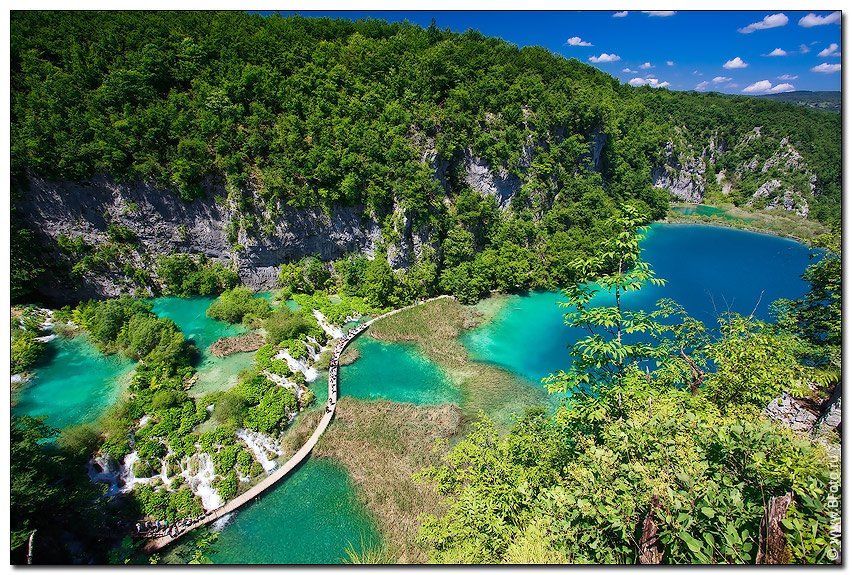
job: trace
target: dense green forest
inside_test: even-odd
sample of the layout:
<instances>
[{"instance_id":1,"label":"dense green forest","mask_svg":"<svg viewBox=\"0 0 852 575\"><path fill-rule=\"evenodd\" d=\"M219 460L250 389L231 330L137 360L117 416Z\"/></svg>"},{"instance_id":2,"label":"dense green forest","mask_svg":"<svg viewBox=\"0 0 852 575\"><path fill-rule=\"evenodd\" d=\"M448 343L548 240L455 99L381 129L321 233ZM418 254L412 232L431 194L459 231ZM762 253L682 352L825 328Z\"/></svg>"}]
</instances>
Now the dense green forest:
<instances>
[{"instance_id":1,"label":"dense green forest","mask_svg":"<svg viewBox=\"0 0 852 575\"><path fill-rule=\"evenodd\" d=\"M793 103L800 106L839 113L841 112L842 104L842 93L839 91L794 91L785 93L766 95L761 97L776 101L783 102Z\"/></svg>"},{"instance_id":2,"label":"dense green forest","mask_svg":"<svg viewBox=\"0 0 852 575\"><path fill-rule=\"evenodd\" d=\"M840 171L840 118L765 100L629 87L592 67L533 47L523 48L471 31L462 34L407 24L222 13L61 13L13 13L11 31L12 91L12 168L15 193L26 194L27 174L75 181L103 173L122 181L147 180L187 200L209 192L213 182L223 183L236 214L229 232L238 251L237 231L263 235L284 206L363 205L383 226L387 242L395 240L399 213L433 232L435 252L423 257L437 276L427 282L472 300L491 289L559 288L573 280L561 263L588 254L604 233L601 222L615 215L615 205L632 202L651 220L664 216L668 192L651 186L651 168L662 164L667 140L700 149L712 135L730 148L712 169L730 169L754 156L765 158L788 136L817 178L810 216L834 224L839 223ZM464 159L469 153L522 182L506 214L471 190L464 180ZM18 295L43 266L27 258L27 229L14 230L15 261L30 262L14 275ZM111 260L81 245L81 271ZM590 168L594 134L606 135L597 171ZM746 201L758 183L746 177L736 202ZM765 136L745 146L735 146L758 125ZM518 271L496 270L501 261L520 262ZM144 283L137 270L128 269L128 277Z\"/></svg>"}]
</instances>

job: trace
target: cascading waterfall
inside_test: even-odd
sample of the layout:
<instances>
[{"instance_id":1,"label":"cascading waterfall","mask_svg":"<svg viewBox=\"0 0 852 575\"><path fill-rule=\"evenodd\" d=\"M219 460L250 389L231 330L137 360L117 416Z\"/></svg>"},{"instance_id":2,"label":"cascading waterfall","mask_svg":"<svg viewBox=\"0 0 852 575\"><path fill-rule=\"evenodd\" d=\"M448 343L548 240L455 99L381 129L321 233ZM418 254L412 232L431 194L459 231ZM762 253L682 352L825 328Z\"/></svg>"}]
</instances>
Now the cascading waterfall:
<instances>
[{"instance_id":1,"label":"cascading waterfall","mask_svg":"<svg viewBox=\"0 0 852 575\"><path fill-rule=\"evenodd\" d=\"M343 337L344 333L342 329L331 324L319 310L311 310L321 328L333 339L339 339Z\"/></svg>"},{"instance_id":2,"label":"cascading waterfall","mask_svg":"<svg viewBox=\"0 0 852 575\"><path fill-rule=\"evenodd\" d=\"M268 456L271 454L275 457L279 457L284 454L272 438L261 433L243 429L239 429L236 434L238 438L244 442L253 453L256 459L268 474L277 467L277 462Z\"/></svg>"},{"instance_id":3,"label":"cascading waterfall","mask_svg":"<svg viewBox=\"0 0 852 575\"><path fill-rule=\"evenodd\" d=\"M207 511L216 509L224 504L223 500L212 485L215 478L215 470L212 458L208 453L195 453L189 459L181 474L186 480L187 484L193 493L198 496L201 500L203 508ZM196 473L192 473L193 468L197 469Z\"/></svg>"},{"instance_id":4,"label":"cascading waterfall","mask_svg":"<svg viewBox=\"0 0 852 575\"><path fill-rule=\"evenodd\" d=\"M275 355L275 359L284 359L287 363L290 369L295 372L300 372L304 375L306 382L312 382L316 380L319 374L317 370L309 365L303 360L293 358L288 349L282 349Z\"/></svg>"}]
</instances>

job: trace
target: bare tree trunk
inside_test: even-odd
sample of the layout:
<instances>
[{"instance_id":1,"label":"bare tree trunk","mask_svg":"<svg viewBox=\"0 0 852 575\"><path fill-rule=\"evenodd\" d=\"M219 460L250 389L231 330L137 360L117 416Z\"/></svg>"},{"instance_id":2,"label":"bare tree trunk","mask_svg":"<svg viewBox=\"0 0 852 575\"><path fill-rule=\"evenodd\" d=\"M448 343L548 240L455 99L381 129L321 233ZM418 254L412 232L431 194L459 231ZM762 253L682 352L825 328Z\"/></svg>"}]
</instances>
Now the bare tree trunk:
<instances>
[{"instance_id":1,"label":"bare tree trunk","mask_svg":"<svg viewBox=\"0 0 852 575\"><path fill-rule=\"evenodd\" d=\"M33 549L34 537L37 530L33 530L30 535L28 543L27 556L27 564L30 565L33 563Z\"/></svg>"},{"instance_id":2,"label":"bare tree trunk","mask_svg":"<svg viewBox=\"0 0 852 575\"><path fill-rule=\"evenodd\" d=\"M692 359L687 355L682 348L679 353L689 366L692 372L692 380L689 385L689 388L692 394L695 394L703 383L704 373Z\"/></svg>"},{"instance_id":3,"label":"bare tree trunk","mask_svg":"<svg viewBox=\"0 0 852 575\"><path fill-rule=\"evenodd\" d=\"M760 525L759 539L756 564L790 564L791 555L784 532L781 527L781 520L785 518L789 507L792 501L792 491L782 496L775 496L770 498Z\"/></svg>"},{"instance_id":4,"label":"bare tree trunk","mask_svg":"<svg viewBox=\"0 0 852 575\"><path fill-rule=\"evenodd\" d=\"M650 509L642 524L642 531L639 542L639 548L636 561L640 564L661 564L663 557L663 550L659 540L658 527L655 520L655 513L659 506L659 501L657 497L653 495Z\"/></svg>"}]
</instances>

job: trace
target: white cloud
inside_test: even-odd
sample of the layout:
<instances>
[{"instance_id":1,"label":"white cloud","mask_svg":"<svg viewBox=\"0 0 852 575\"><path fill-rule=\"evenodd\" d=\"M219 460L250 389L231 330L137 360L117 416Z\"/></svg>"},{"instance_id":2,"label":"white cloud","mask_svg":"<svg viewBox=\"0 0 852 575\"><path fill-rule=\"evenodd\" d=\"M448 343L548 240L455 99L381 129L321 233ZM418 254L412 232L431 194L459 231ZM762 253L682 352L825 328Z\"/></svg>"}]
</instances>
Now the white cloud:
<instances>
[{"instance_id":1,"label":"white cloud","mask_svg":"<svg viewBox=\"0 0 852 575\"><path fill-rule=\"evenodd\" d=\"M699 76L703 76L703 72L702 74L699 70L693 70L692 74L695 75Z\"/></svg>"},{"instance_id":2,"label":"white cloud","mask_svg":"<svg viewBox=\"0 0 852 575\"><path fill-rule=\"evenodd\" d=\"M739 87L739 84L735 83L731 83L726 85L727 88L734 89Z\"/></svg>"},{"instance_id":3,"label":"white cloud","mask_svg":"<svg viewBox=\"0 0 852 575\"><path fill-rule=\"evenodd\" d=\"M751 84L742 90L745 93L764 93L768 91L772 88L771 82L767 80L762 80Z\"/></svg>"},{"instance_id":4,"label":"white cloud","mask_svg":"<svg viewBox=\"0 0 852 575\"><path fill-rule=\"evenodd\" d=\"M623 73L634 73L637 71L627 67L622 70Z\"/></svg>"},{"instance_id":5,"label":"white cloud","mask_svg":"<svg viewBox=\"0 0 852 575\"><path fill-rule=\"evenodd\" d=\"M675 65L674 61L668 60L670 61L666 61L666 65L669 66L673 66Z\"/></svg>"},{"instance_id":6,"label":"white cloud","mask_svg":"<svg viewBox=\"0 0 852 575\"><path fill-rule=\"evenodd\" d=\"M768 15L760 21L752 23L742 28L737 29L739 32L745 34L749 34L757 30L763 30L783 26L787 24L789 20L787 16L783 13L778 13L776 14Z\"/></svg>"},{"instance_id":7,"label":"white cloud","mask_svg":"<svg viewBox=\"0 0 852 575\"><path fill-rule=\"evenodd\" d=\"M645 62L638 67L641 69L650 69L654 67L650 62Z\"/></svg>"},{"instance_id":8,"label":"white cloud","mask_svg":"<svg viewBox=\"0 0 852 575\"><path fill-rule=\"evenodd\" d=\"M609 63L618 61L622 58L616 54L603 53L599 56L593 56L589 57L589 61L593 63Z\"/></svg>"},{"instance_id":9,"label":"white cloud","mask_svg":"<svg viewBox=\"0 0 852 575\"><path fill-rule=\"evenodd\" d=\"M707 81L703 81L701 82L695 86L695 90L700 91L704 91L708 88L709 84Z\"/></svg>"},{"instance_id":10,"label":"white cloud","mask_svg":"<svg viewBox=\"0 0 852 575\"><path fill-rule=\"evenodd\" d=\"M723 68L728 69L738 69L745 68L749 65L739 57L736 57L723 64Z\"/></svg>"},{"instance_id":11,"label":"white cloud","mask_svg":"<svg viewBox=\"0 0 852 575\"><path fill-rule=\"evenodd\" d=\"M667 87L671 84L666 81L661 82L656 78L651 77L645 78L636 77L629 80L628 84L635 87L643 86L647 85L653 88L662 88Z\"/></svg>"},{"instance_id":12,"label":"white cloud","mask_svg":"<svg viewBox=\"0 0 852 575\"><path fill-rule=\"evenodd\" d=\"M613 14L613 17L620 18L625 17L630 13L627 11L618 11Z\"/></svg>"},{"instance_id":13,"label":"white cloud","mask_svg":"<svg viewBox=\"0 0 852 575\"><path fill-rule=\"evenodd\" d=\"M805 44L800 44L799 50L801 54L806 54L810 52L810 48Z\"/></svg>"},{"instance_id":14,"label":"white cloud","mask_svg":"<svg viewBox=\"0 0 852 575\"><path fill-rule=\"evenodd\" d=\"M824 62L810 69L812 72L823 73L830 73L839 72L841 69L841 64L829 64Z\"/></svg>"},{"instance_id":15,"label":"white cloud","mask_svg":"<svg viewBox=\"0 0 852 575\"><path fill-rule=\"evenodd\" d=\"M779 75L778 79L783 80L793 80L798 79L798 75L784 74L780 76Z\"/></svg>"},{"instance_id":16,"label":"white cloud","mask_svg":"<svg viewBox=\"0 0 852 575\"><path fill-rule=\"evenodd\" d=\"M718 76L713 78L712 82L715 83L721 83L728 82L732 80L733 79L729 77L719 76Z\"/></svg>"},{"instance_id":17,"label":"white cloud","mask_svg":"<svg viewBox=\"0 0 852 575\"><path fill-rule=\"evenodd\" d=\"M787 92L794 91L795 87L791 84L787 83L781 83L783 84L778 84L774 86L770 89L768 93L776 94L777 93Z\"/></svg>"},{"instance_id":18,"label":"white cloud","mask_svg":"<svg viewBox=\"0 0 852 575\"><path fill-rule=\"evenodd\" d=\"M582 40L579 36L574 36L567 40L566 44L571 46L588 47L593 46L593 44L589 42Z\"/></svg>"},{"instance_id":19,"label":"white cloud","mask_svg":"<svg viewBox=\"0 0 852 575\"><path fill-rule=\"evenodd\" d=\"M751 93L755 94L764 93L770 93L772 94L792 91L796 88L791 84L787 83L783 83L773 86L769 80L761 80L752 84L741 90L745 93Z\"/></svg>"},{"instance_id":20,"label":"white cloud","mask_svg":"<svg viewBox=\"0 0 852 575\"><path fill-rule=\"evenodd\" d=\"M820 16L814 13L810 13L799 20L798 24L803 27L810 28L810 27L826 25L835 23L839 24L841 15L840 11L835 11L826 16Z\"/></svg>"},{"instance_id":21,"label":"white cloud","mask_svg":"<svg viewBox=\"0 0 852 575\"><path fill-rule=\"evenodd\" d=\"M836 56L840 56L840 53L838 51L839 46L835 43L831 43L828 47L819 52L818 57Z\"/></svg>"},{"instance_id":22,"label":"white cloud","mask_svg":"<svg viewBox=\"0 0 852 575\"><path fill-rule=\"evenodd\" d=\"M776 48L771 52L765 55L771 57L776 57L787 56L788 53L784 50L780 48Z\"/></svg>"},{"instance_id":23,"label":"white cloud","mask_svg":"<svg viewBox=\"0 0 852 575\"><path fill-rule=\"evenodd\" d=\"M641 11L644 13L652 17L669 17L675 15L677 11Z\"/></svg>"}]
</instances>

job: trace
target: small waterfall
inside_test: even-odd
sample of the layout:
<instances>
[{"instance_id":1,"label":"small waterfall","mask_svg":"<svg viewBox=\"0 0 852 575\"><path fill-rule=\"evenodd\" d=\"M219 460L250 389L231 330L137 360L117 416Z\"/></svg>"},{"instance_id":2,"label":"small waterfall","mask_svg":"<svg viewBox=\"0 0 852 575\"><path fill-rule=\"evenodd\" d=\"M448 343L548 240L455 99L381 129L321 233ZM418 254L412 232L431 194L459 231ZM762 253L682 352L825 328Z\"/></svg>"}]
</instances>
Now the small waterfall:
<instances>
[{"instance_id":1,"label":"small waterfall","mask_svg":"<svg viewBox=\"0 0 852 575\"><path fill-rule=\"evenodd\" d=\"M275 355L275 359L285 359L289 368L294 372L299 371L305 376L305 380L309 382L315 381L319 374L315 368L311 367L303 360L298 360L292 357L287 349L282 349Z\"/></svg>"},{"instance_id":2,"label":"small waterfall","mask_svg":"<svg viewBox=\"0 0 852 575\"><path fill-rule=\"evenodd\" d=\"M210 511L222 506L224 502L219 495L216 490L212 487L212 483L215 478L215 471L212 457L207 453L195 453L188 459L186 467L182 470L182 475L186 480L187 484L194 494L198 496L202 501L202 505L206 511ZM191 470L193 466L197 466L197 471L194 475Z\"/></svg>"},{"instance_id":3,"label":"small waterfall","mask_svg":"<svg viewBox=\"0 0 852 575\"><path fill-rule=\"evenodd\" d=\"M272 454L276 457L280 456L284 453L277 445L272 438L261 433L243 429L239 429L235 435L244 442L254 454L256 460L260 463L264 470L268 473L277 467L277 463L268 456Z\"/></svg>"},{"instance_id":4,"label":"small waterfall","mask_svg":"<svg viewBox=\"0 0 852 575\"><path fill-rule=\"evenodd\" d=\"M308 341L306 345L310 357L313 362L318 361L324 348L316 339L311 336L307 336Z\"/></svg>"},{"instance_id":5,"label":"small waterfall","mask_svg":"<svg viewBox=\"0 0 852 575\"><path fill-rule=\"evenodd\" d=\"M278 386L290 389L295 393L297 400L300 399L304 392L304 388L282 376L264 370L263 375Z\"/></svg>"},{"instance_id":6,"label":"small waterfall","mask_svg":"<svg viewBox=\"0 0 852 575\"><path fill-rule=\"evenodd\" d=\"M236 514L232 512L225 515L215 521L211 526L211 531L216 532L220 532L231 522L235 515Z\"/></svg>"},{"instance_id":7,"label":"small waterfall","mask_svg":"<svg viewBox=\"0 0 852 575\"><path fill-rule=\"evenodd\" d=\"M110 485L105 495L114 496L121 492L119 482L121 474L121 467L116 465L112 458L107 455L97 455L88 463L88 473L90 480L94 483L106 483Z\"/></svg>"},{"instance_id":8,"label":"small waterfall","mask_svg":"<svg viewBox=\"0 0 852 575\"><path fill-rule=\"evenodd\" d=\"M333 339L338 339L343 337L344 333L341 329L329 323L325 316L318 310L311 310L321 328Z\"/></svg>"}]
</instances>

